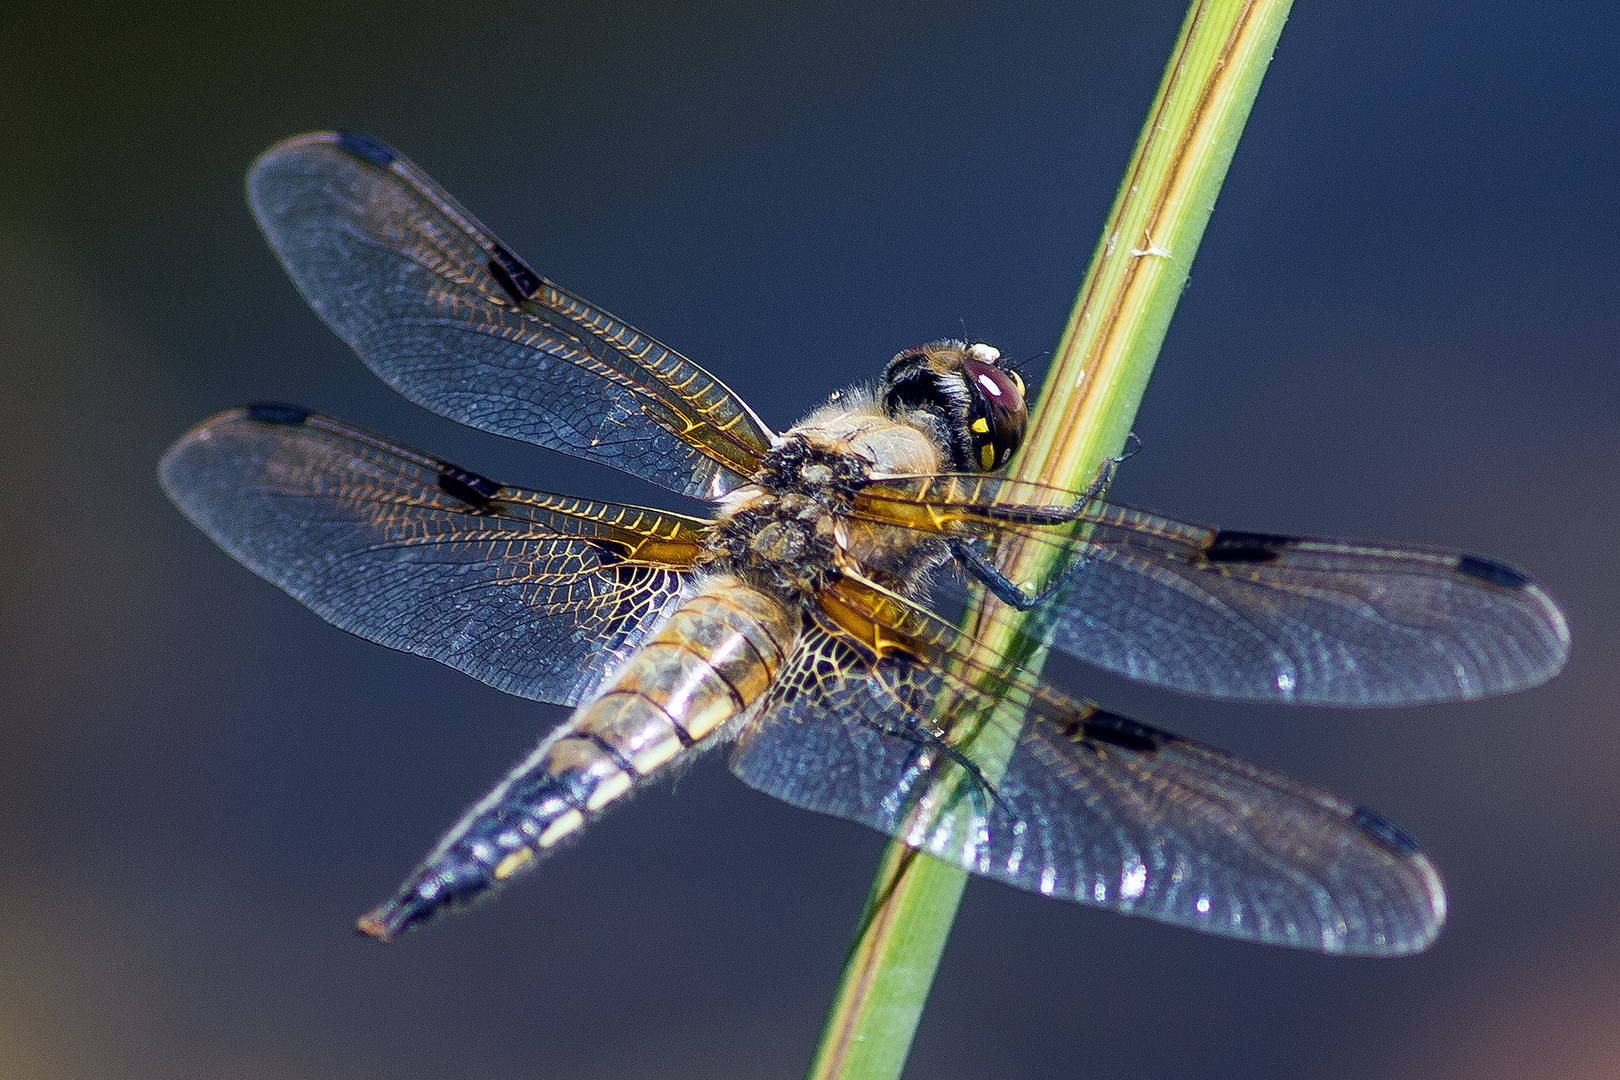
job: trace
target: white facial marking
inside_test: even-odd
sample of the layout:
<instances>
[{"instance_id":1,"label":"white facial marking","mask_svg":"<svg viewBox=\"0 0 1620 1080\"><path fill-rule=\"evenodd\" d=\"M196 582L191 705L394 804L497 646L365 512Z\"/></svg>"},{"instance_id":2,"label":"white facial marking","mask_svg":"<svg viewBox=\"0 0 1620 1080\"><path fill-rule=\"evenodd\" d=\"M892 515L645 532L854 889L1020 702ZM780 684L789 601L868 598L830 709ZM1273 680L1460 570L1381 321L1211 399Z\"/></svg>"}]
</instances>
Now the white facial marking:
<instances>
[{"instance_id":1,"label":"white facial marking","mask_svg":"<svg viewBox=\"0 0 1620 1080\"><path fill-rule=\"evenodd\" d=\"M978 343L969 347L967 351L968 357L986 363L995 363L999 360L1001 355L998 349L983 343Z\"/></svg>"},{"instance_id":2,"label":"white facial marking","mask_svg":"<svg viewBox=\"0 0 1620 1080\"><path fill-rule=\"evenodd\" d=\"M995 381L986 374L981 373L977 376L977 380L982 388L993 397L1001 397L1002 391Z\"/></svg>"}]
</instances>

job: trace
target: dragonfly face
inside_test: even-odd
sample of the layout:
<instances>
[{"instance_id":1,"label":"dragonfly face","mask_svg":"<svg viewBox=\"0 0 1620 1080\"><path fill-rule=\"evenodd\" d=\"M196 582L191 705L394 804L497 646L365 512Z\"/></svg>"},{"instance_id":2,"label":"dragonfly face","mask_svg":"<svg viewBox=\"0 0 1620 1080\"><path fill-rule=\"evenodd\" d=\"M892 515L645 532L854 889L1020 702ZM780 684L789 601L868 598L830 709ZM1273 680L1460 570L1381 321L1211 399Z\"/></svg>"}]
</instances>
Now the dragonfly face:
<instances>
[{"instance_id":1,"label":"dragonfly face","mask_svg":"<svg viewBox=\"0 0 1620 1080\"><path fill-rule=\"evenodd\" d=\"M955 470L989 472L1006 466L1022 442L1027 419L1023 382L1017 373L999 367L1000 353L988 345L941 342L902 351L887 365L879 392L885 409L892 414L918 413L914 421L926 429L934 425L936 441L948 451L948 461Z\"/></svg>"},{"instance_id":2,"label":"dragonfly face","mask_svg":"<svg viewBox=\"0 0 1620 1080\"><path fill-rule=\"evenodd\" d=\"M631 790L699 751L731 743L730 768L748 784L796 805L864 823L968 871L1032 891L1222 935L1330 952L1393 955L1425 948L1444 922L1445 896L1435 868L1407 835L1379 815L1215 750L1114 714L1003 662L926 606L928 574L950 563L1008 603L1039 607L1038 630L1052 646L1126 677L1212 698L1377 707L1472 698L1538 685L1562 668L1570 639L1558 607L1519 571L1492 560L1453 552L1210 530L1106 502L1101 487L1075 493L997 477L1024 437L1023 385L987 345L943 341L900 352L873 391L856 387L777 435L721 382L680 354L539 276L409 161L366 136L317 133L272 147L249 173L250 200L269 241L312 306L379 376L412 400L458 421L616 467L716 506L707 519L516 488L288 404L247 406L201 422L165 455L159 475L176 504L227 551L338 626L391 647L433 657L508 692L578 708L457 824L391 898L360 919L361 930L384 940L493 889L566 843ZM1032 597L1003 575L996 554L1007 539L1057 548L1061 571ZM994 779L973 762L972 738L988 729L1015 748Z\"/></svg>"}]
</instances>

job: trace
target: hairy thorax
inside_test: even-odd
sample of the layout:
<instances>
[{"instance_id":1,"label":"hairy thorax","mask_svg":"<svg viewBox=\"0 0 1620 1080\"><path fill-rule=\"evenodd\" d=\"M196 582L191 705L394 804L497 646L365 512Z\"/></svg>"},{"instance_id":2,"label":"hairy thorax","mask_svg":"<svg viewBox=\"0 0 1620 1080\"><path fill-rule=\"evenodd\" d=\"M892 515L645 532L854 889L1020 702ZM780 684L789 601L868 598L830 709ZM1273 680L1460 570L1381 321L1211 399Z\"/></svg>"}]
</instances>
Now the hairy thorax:
<instances>
[{"instance_id":1,"label":"hairy thorax","mask_svg":"<svg viewBox=\"0 0 1620 1080\"><path fill-rule=\"evenodd\" d=\"M808 599L848 568L909 595L921 587L923 575L946 557L945 548L935 539L852 516L855 492L871 478L938 472L943 456L935 440L915 426L888 418L867 397L851 394L851 400L834 400L780 437L748 484L726 496L699 563L712 571L733 573L758 586Z\"/></svg>"}]
</instances>

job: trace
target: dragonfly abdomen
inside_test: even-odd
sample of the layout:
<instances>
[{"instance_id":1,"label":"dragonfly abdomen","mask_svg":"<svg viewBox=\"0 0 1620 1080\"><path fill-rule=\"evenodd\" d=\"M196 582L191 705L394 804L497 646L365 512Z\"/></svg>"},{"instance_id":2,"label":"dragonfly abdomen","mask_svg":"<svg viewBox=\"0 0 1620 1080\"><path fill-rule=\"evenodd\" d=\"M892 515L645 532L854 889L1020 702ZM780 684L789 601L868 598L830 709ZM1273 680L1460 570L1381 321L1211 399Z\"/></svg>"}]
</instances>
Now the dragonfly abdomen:
<instances>
[{"instance_id":1,"label":"dragonfly abdomen","mask_svg":"<svg viewBox=\"0 0 1620 1080\"><path fill-rule=\"evenodd\" d=\"M391 899L359 919L359 930L385 941L447 908L471 902L552 851L637 786L731 736L739 720L767 688L797 638L799 614L780 601L727 575L716 577L677 610L604 684L597 697L583 704L459 822Z\"/></svg>"}]
</instances>

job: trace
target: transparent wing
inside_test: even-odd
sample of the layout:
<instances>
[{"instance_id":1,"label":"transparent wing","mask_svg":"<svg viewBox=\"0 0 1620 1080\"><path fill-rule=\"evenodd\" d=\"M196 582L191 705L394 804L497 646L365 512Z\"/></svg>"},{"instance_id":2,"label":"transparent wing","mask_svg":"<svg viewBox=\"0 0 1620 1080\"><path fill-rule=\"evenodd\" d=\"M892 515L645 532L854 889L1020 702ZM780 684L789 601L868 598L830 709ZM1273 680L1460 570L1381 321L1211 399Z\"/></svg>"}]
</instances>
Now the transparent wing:
<instances>
[{"instance_id":1,"label":"transparent wing","mask_svg":"<svg viewBox=\"0 0 1620 1080\"><path fill-rule=\"evenodd\" d=\"M1424 949L1445 920L1445 895L1437 872L1411 839L1377 814L1205 746L1099 710L1023 672L1000 678L966 660L969 642L955 630L892 601L837 597L832 621L808 630L779 677L764 708L741 735L730 766L747 784L795 805L863 823L967 871L1034 892L1228 937L1333 953L1386 956ZM968 762L974 746L1011 739L1012 756L1000 776L982 774ZM864 618L887 645L874 652L846 625Z\"/></svg>"},{"instance_id":2,"label":"transparent wing","mask_svg":"<svg viewBox=\"0 0 1620 1080\"><path fill-rule=\"evenodd\" d=\"M627 655L682 593L704 521L656 511L587 501L509 487L294 406L259 405L220 414L192 428L163 458L159 472L164 487L181 510L230 554L340 628L392 648L434 658L509 693L570 705L591 693L606 666Z\"/></svg>"},{"instance_id":3,"label":"transparent wing","mask_svg":"<svg viewBox=\"0 0 1620 1080\"><path fill-rule=\"evenodd\" d=\"M322 133L297 137L274 146L255 163L248 176L248 196L262 229L308 302L380 377L413 401L457 421L615 467L690 496L713 499L741 483L770 444L769 431L726 386L683 356L535 274L416 166L374 138L346 133Z\"/></svg>"},{"instance_id":4,"label":"transparent wing","mask_svg":"<svg viewBox=\"0 0 1620 1080\"><path fill-rule=\"evenodd\" d=\"M1121 675L1181 691L1220 698L1346 706L1393 706L1482 697L1537 686L1559 672L1568 656L1570 636L1562 612L1547 594L1516 569L1493 560L1446 550L1355 543L1209 529L1040 485L975 477L939 476L883 481L863 489L858 507L870 516L916 528L991 537L1004 549L1008 541L1060 548L1058 565L1080 565L1033 622L1056 648Z\"/></svg>"}]
</instances>

